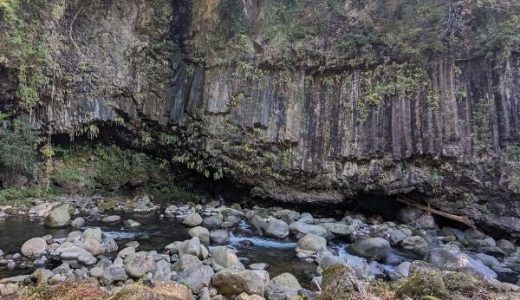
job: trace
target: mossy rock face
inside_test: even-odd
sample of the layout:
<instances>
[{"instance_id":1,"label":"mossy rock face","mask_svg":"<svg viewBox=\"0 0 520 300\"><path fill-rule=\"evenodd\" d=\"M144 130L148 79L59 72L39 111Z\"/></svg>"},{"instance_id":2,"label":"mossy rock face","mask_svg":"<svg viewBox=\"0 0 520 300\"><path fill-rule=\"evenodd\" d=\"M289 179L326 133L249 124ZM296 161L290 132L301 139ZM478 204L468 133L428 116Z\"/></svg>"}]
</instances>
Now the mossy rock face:
<instances>
[{"instance_id":1,"label":"mossy rock face","mask_svg":"<svg viewBox=\"0 0 520 300\"><path fill-rule=\"evenodd\" d=\"M108 299L112 300L139 300L143 299L156 300L193 300L194 298L190 291L184 286L173 282L169 283L163 282L154 283L154 287L151 288L142 284L134 284L123 287L121 290Z\"/></svg>"},{"instance_id":2,"label":"mossy rock face","mask_svg":"<svg viewBox=\"0 0 520 300\"><path fill-rule=\"evenodd\" d=\"M450 294L444 282L442 273L433 269L431 270L423 270L423 272L417 272L412 274L401 286L396 292L396 295L401 298L408 297L415 299L424 299L424 297L432 297L442 299L449 299Z\"/></svg>"},{"instance_id":3,"label":"mossy rock face","mask_svg":"<svg viewBox=\"0 0 520 300\"><path fill-rule=\"evenodd\" d=\"M354 274L354 272L350 267L345 265L337 264L338 265L333 265L325 269L323 273L322 286L322 292L319 298L321 300L344 299L351 299L353 293L363 292L362 285L357 280Z\"/></svg>"}]
</instances>

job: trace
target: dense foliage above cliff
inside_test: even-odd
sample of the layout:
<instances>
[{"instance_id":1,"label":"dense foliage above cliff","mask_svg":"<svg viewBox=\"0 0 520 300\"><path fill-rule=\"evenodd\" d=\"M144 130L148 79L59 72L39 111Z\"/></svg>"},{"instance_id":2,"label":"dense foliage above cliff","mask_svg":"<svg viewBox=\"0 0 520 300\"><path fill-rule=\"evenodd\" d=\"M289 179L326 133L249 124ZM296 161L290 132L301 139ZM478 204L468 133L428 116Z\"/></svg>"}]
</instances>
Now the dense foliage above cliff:
<instances>
[{"instance_id":1,"label":"dense foliage above cliff","mask_svg":"<svg viewBox=\"0 0 520 300\"><path fill-rule=\"evenodd\" d=\"M272 65L284 68L307 67L318 69L367 66L378 64L389 60L414 64L422 64L439 56L452 55L462 60L484 55L506 54L518 48L520 40L520 4L516 1L500 1L492 0L470 1L435 0L431 1L397 0L386 1L374 0L369 1L335 0L318 1L308 0L268 0L247 2L232 0L210 1L215 7L199 5L207 13L195 12L193 21L206 29L194 32L194 56L212 64L227 63L238 58L261 65ZM209 19L207 12L213 9L218 11L218 18Z\"/></svg>"}]
</instances>

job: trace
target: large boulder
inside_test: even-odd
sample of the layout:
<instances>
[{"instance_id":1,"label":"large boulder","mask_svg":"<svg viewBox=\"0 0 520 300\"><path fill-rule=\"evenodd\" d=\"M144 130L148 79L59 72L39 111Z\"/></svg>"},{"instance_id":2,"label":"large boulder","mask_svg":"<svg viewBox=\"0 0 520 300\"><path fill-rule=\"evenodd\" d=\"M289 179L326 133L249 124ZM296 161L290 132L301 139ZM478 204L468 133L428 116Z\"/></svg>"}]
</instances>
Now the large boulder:
<instances>
[{"instance_id":1,"label":"large boulder","mask_svg":"<svg viewBox=\"0 0 520 300\"><path fill-rule=\"evenodd\" d=\"M44 224L46 226L52 228L61 228L65 227L69 225L71 221L71 213L73 210L71 206L67 204L65 204L57 207L53 209L45 219Z\"/></svg>"},{"instance_id":2,"label":"large boulder","mask_svg":"<svg viewBox=\"0 0 520 300\"><path fill-rule=\"evenodd\" d=\"M141 284L134 284L125 286L110 298L112 300L140 300L144 299L159 300L193 300L195 299L189 289L182 285L175 282L166 282L154 281L153 287Z\"/></svg>"},{"instance_id":3,"label":"large boulder","mask_svg":"<svg viewBox=\"0 0 520 300\"><path fill-rule=\"evenodd\" d=\"M298 281L292 274L288 273L283 273L273 278L272 278L267 287L265 293L266 298L269 300L282 300L289 299L292 297L297 297L299 292L302 288Z\"/></svg>"},{"instance_id":4,"label":"large boulder","mask_svg":"<svg viewBox=\"0 0 520 300\"><path fill-rule=\"evenodd\" d=\"M192 237L198 237L201 243L205 245L209 245L210 241L210 234L208 229L201 226L197 226L192 228L188 231L188 234Z\"/></svg>"},{"instance_id":5,"label":"large boulder","mask_svg":"<svg viewBox=\"0 0 520 300\"><path fill-rule=\"evenodd\" d=\"M228 268L239 269L244 269L244 266L234 252L227 248L223 246L219 246L211 249L211 253L213 268L217 270Z\"/></svg>"},{"instance_id":6,"label":"large boulder","mask_svg":"<svg viewBox=\"0 0 520 300\"><path fill-rule=\"evenodd\" d=\"M232 295L237 295L244 292L248 294L264 295L265 290L269 280L269 275L266 271L258 270L223 269L212 277L212 284L218 289L220 293L227 296Z\"/></svg>"},{"instance_id":7,"label":"large boulder","mask_svg":"<svg viewBox=\"0 0 520 300\"><path fill-rule=\"evenodd\" d=\"M173 269L177 271L181 272L188 269L200 266L202 265L202 263L198 257L188 254L186 254L181 256L179 260L173 264Z\"/></svg>"},{"instance_id":8,"label":"large boulder","mask_svg":"<svg viewBox=\"0 0 520 300\"><path fill-rule=\"evenodd\" d=\"M423 210L413 207L403 207L398 211L397 215L397 219L403 223L412 225L418 228L425 229L432 229L436 227L435 221L432 215L427 213Z\"/></svg>"},{"instance_id":9,"label":"large boulder","mask_svg":"<svg viewBox=\"0 0 520 300\"><path fill-rule=\"evenodd\" d=\"M201 246L199 238L195 236L192 239L184 241L180 243L178 243L178 245L177 249L180 256L184 255L185 254L190 254L198 257L200 254Z\"/></svg>"},{"instance_id":10,"label":"large boulder","mask_svg":"<svg viewBox=\"0 0 520 300\"><path fill-rule=\"evenodd\" d=\"M125 258L124 263L124 268L127 274L131 277L136 279L141 277L149 272L153 272L156 268L156 263L153 256L140 253L136 254L130 255Z\"/></svg>"},{"instance_id":11,"label":"large boulder","mask_svg":"<svg viewBox=\"0 0 520 300\"><path fill-rule=\"evenodd\" d=\"M325 238L330 237L330 234L327 229L322 226L309 224L299 221L298 221L291 224L290 224L289 228L291 233L298 237L301 237L309 233L320 236Z\"/></svg>"},{"instance_id":12,"label":"large boulder","mask_svg":"<svg viewBox=\"0 0 520 300\"><path fill-rule=\"evenodd\" d=\"M29 257L37 257L41 255L46 251L47 245L46 241L42 238L36 237L38 238L33 238L28 240L23 244L21 248L21 252L24 256Z\"/></svg>"},{"instance_id":13,"label":"large boulder","mask_svg":"<svg viewBox=\"0 0 520 300\"><path fill-rule=\"evenodd\" d=\"M374 237L376 238L370 238L356 242L350 246L351 251L355 254L364 257L375 260L380 260L384 259L390 255L391 251L391 247L388 241L382 238Z\"/></svg>"},{"instance_id":14,"label":"large boulder","mask_svg":"<svg viewBox=\"0 0 520 300\"><path fill-rule=\"evenodd\" d=\"M224 245L228 243L229 241L229 233L227 230L219 229L220 230L215 230L210 233L210 239L212 243L219 245Z\"/></svg>"},{"instance_id":15,"label":"large boulder","mask_svg":"<svg viewBox=\"0 0 520 300\"><path fill-rule=\"evenodd\" d=\"M469 256L461 252L452 249L440 248L435 248L430 251L427 259L433 266L443 270L463 272L472 275L478 276L484 278L490 278L497 279L497 274L492 270L480 261Z\"/></svg>"},{"instance_id":16,"label":"large boulder","mask_svg":"<svg viewBox=\"0 0 520 300\"><path fill-rule=\"evenodd\" d=\"M213 269L209 266L203 265L199 265L185 270L181 273L177 279L177 281L185 285L195 294L199 294L204 287L208 287L214 274Z\"/></svg>"},{"instance_id":17,"label":"large boulder","mask_svg":"<svg viewBox=\"0 0 520 300\"><path fill-rule=\"evenodd\" d=\"M220 227L222 225L224 217L220 214L216 214L218 215L215 215L204 218L203 223L204 227L211 229L215 229Z\"/></svg>"},{"instance_id":18,"label":"large boulder","mask_svg":"<svg viewBox=\"0 0 520 300\"><path fill-rule=\"evenodd\" d=\"M197 213L192 213L185 216L183 223L184 224L188 226L191 227L199 226L203 221L202 217Z\"/></svg>"},{"instance_id":19,"label":"large boulder","mask_svg":"<svg viewBox=\"0 0 520 300\"><path fill-rule=\"evenodd\" d=\"M314 254L323 250L327 250L327 243L326 239L320 236L310 233L308 234L307 234L297 242L297 249L295 249L299 252L302 252L310 254Z\"/></svg>"},{"instance_id":20,"label":"large boulder","mask_svg":"<svg viewBox=\"0 0 520 300\"><path fill-rule=\"evenodd\" d=\"M268 236L282 239L288 236L289 234L289 227L284 221L274 218L270 217L267 222L267 226L265 229L265 235Z\"/></svg>"}]
</instances>

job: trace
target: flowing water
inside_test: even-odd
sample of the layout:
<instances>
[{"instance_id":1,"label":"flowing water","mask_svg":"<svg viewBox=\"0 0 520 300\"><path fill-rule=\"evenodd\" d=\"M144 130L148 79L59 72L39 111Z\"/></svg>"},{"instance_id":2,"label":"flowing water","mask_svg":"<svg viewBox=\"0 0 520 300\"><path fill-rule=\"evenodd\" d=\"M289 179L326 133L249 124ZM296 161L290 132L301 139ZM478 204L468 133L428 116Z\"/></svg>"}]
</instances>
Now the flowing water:
<instances>
[{"instance_id":1,"label":"flowing water","mask_svg":"<svg viewBox=\"0 0 520 300\"><path fill-rule=\"evenodd\" d=\"M296 240L279 240L254 235L248 224L243 220L230 234L230 240L228 246L236 250L239 257L246 266L253 263L267 263L269 266L268 270L271 276L275 276L285 272L293 273L302 283L309 282L316 270L316 265L300 261L295 255ZM178 221L165 218L160 218L154 214L149 215L121 215L123 220L130 218L139 222L143 225L136 228L125 228L121 222L116 224L108 224L85 216L86 222L85 227L100 227L105 235L114 238L121 249L128 241L139 241L139 250L156 250L160 253L164 247L170 243L189 239L188 228ZM26 217L9 217L0 221L0 249L7 253L18 253L23 243L30 238L51 235L56 238L62 238L75 229L69 227L62 229L50 229L44 226L42 220ZM30 268L9 270L4 267L0 267L0 278L17 275L30 273L34 270Z\"/></svg>"}]
</instances>

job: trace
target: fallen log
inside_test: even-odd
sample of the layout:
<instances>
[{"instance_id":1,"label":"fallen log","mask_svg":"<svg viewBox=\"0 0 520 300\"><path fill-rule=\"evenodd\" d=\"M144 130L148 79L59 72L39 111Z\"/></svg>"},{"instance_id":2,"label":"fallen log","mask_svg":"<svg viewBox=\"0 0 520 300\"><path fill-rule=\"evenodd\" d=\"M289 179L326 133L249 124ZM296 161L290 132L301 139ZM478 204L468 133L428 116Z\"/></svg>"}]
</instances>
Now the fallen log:
<instances>
[{"instance_id":1,"label":"fallen log","mask_svg":"<svg viewBox=\"0 0 520 300\"><path fill-rule=\"evenodd\" d=\"M473 222L469 219L463 216L460 216L444 212L419 203L413 200L402 197L400 197L396 199L398 201L413 207L427 211L427 212L435 214L446 218L466 225L467 226L476 229L476 227Z\"/></svg>"}]
</instances>

